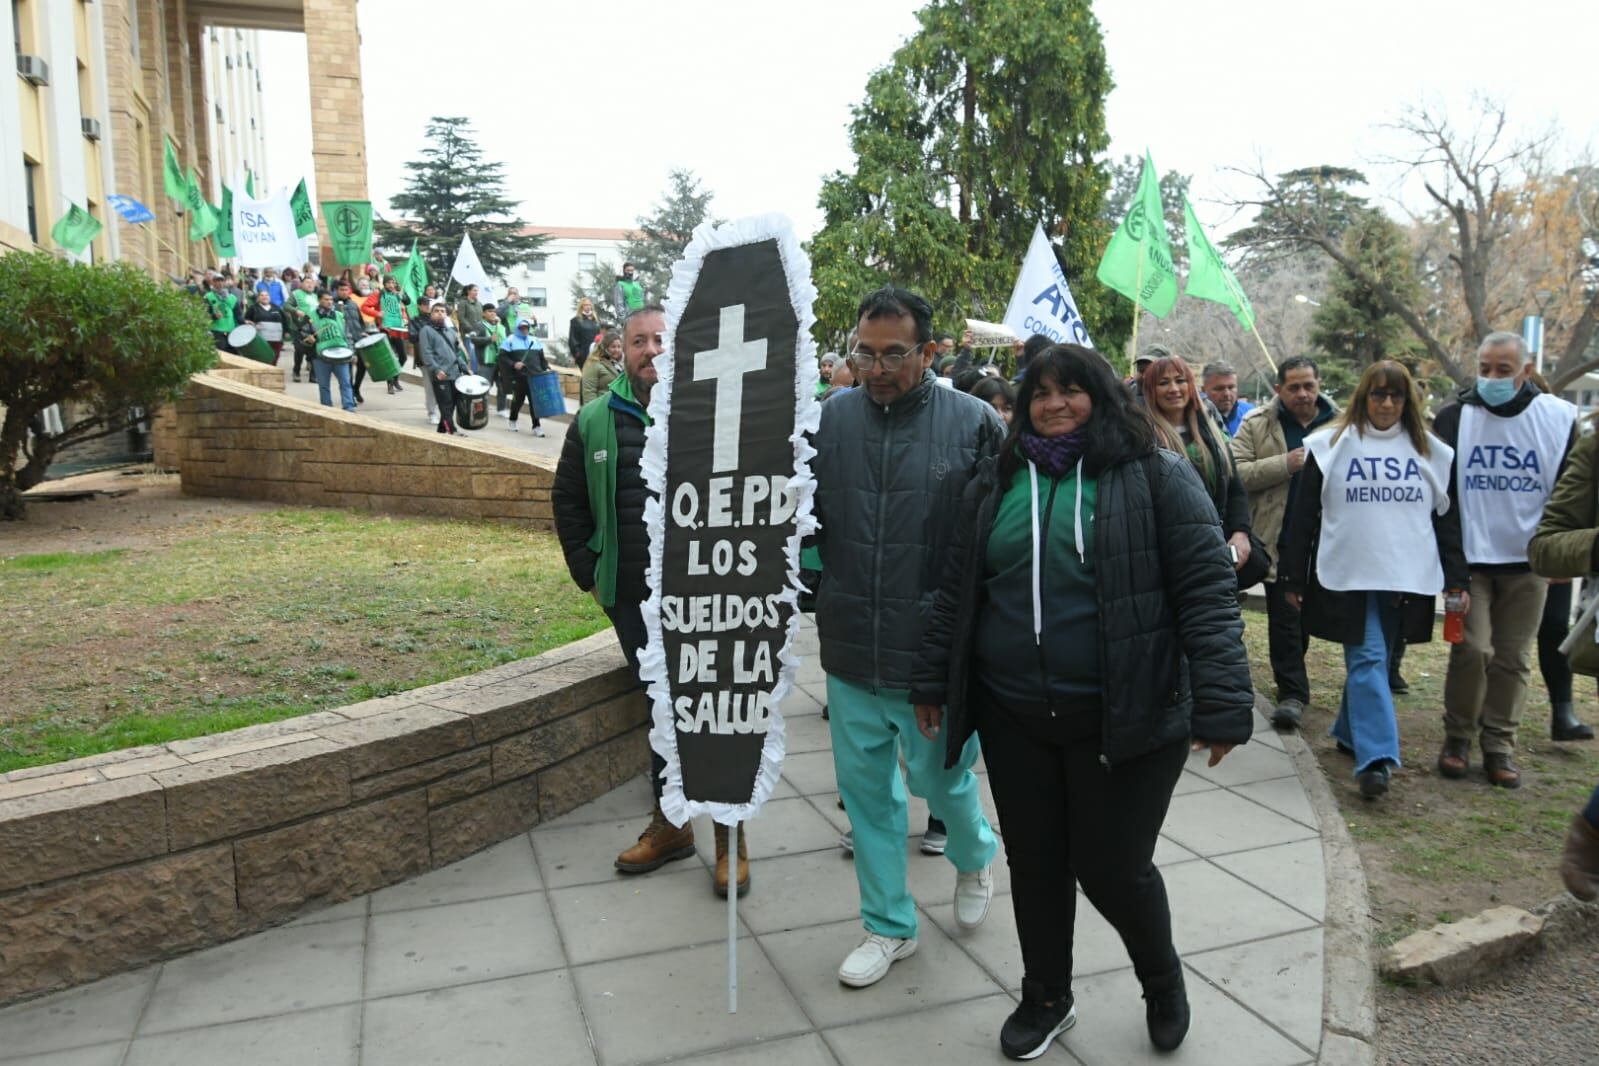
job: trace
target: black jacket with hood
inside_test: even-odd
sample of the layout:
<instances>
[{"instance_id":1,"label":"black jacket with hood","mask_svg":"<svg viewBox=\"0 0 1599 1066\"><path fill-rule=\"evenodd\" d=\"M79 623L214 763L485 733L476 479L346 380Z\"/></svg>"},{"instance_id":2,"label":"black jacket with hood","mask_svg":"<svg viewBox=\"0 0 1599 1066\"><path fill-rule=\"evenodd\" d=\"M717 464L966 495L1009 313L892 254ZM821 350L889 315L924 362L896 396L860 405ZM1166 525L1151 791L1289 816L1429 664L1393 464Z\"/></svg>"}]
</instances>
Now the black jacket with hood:
<instances>
[{"instance_id":1,"label":"black jacket with hood","mask_svg":"<svg viewBox=\"0 0 1599 1066\"><path fill-rule=\"evenodd\" d=\"M1101 762L1110 767L1186 737L1240 745L1252 736L1254 698L1233 571L1212 502L1187 458L1163 450L1116 463L1099 472L1093 527L1094 575L1098 602L1101 693ZM984 567L994 515L1003 492L996 460L986 460L967 487L953 531L954 540L916 662L911 702L945 706L946 766L953 766L971 732L977 728L973 652L982 606Z\"/></svg>"}]
</instances>

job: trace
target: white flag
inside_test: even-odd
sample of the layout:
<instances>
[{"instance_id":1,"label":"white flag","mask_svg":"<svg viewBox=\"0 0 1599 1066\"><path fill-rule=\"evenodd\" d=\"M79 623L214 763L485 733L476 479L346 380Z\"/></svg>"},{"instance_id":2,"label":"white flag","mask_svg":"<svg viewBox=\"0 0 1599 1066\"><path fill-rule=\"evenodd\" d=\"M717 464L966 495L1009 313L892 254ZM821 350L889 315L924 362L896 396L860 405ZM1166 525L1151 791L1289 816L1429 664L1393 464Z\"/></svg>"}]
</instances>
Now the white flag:
<instances>
[{"instance_id":1,"label":"white flag","mask_svg":"<svg viewBox=\"0 0 1599 1066\"><path fill-rule=\"evenodd\" d=\"M472 245L469 233L465 233L451 271L451 278L464 286L475 285L479 287L479 303L498 302L494 289Z\"/></svg>"},{"instance_id":2,"label":"white flag","mask_svg":"<svg viewBox=\"0 0 1599 1066\"><path fill-rule=\"evenodd\" d=\"M1057 343L1070 343L1091 347L1088 331L1080 316L1066 278L1040 225L1036 228L1004 318L1003 323L1024 339L1034 334L1046 334Z\"/></svg>"},{"instance_id":3,"label":"white flag","mask_svg":"<svg viewBox=\"0 0 1599 1066\"><path fill-rule=\"evenodd\" d=\"M282 191L269 199L254 200L235 190L232 199L233 229L235 246L241 266L249 268L281 267L301 264L304 260L300 240L296 233L293 210L288 195Z\"/></svg>"}]
</instances>

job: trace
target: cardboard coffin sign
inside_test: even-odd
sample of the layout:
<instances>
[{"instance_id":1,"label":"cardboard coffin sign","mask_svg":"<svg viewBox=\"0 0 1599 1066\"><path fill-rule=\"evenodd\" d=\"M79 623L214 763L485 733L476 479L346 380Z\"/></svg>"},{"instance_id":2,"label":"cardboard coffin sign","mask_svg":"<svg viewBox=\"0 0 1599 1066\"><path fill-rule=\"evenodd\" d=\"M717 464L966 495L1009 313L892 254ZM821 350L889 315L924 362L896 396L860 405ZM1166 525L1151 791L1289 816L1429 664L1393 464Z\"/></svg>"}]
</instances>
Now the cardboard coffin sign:
<instances>
[{"instance_id":1,"label":"cardboard coffin sign","mask_svg":"<svg viewBox=\"0 0 1599 1066\"><path fill-rule=\"evenodd\" d=\"M651 395L643 472L651 497L645 508L650 537L650 597L642 610L650 639L640 662L652 702L652 745L667 763L662 809L676 825L703 812L726 824L756 814L778 780L783 753L783 726L778 707L793 685L800 539L815 528L807 437L819 420L809 264L786 218L774 215L700 228L674 271L666 303L665 351L655 360L658 380Z\"/></svg>"}]
</instances>

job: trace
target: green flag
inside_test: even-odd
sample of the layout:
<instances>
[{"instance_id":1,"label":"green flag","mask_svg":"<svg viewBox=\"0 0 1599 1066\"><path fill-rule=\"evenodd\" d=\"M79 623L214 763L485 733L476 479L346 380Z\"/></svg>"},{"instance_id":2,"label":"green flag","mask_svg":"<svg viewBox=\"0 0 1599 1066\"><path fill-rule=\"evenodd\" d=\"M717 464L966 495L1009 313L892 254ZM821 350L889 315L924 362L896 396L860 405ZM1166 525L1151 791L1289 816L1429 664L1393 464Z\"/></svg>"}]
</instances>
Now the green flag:
<instances>
[{"instance_id":1,"label":"green flag","mask_svg":"<svg viewBox=\"0 0 1599 1066\"><path fill-rule=\"evenodd\" d=\"M246 167L246 172L245 191L248 198L255 199L256 197L253 181L253 173Z\"/></svg>"},{"instance_id":2,"label":"green flag","mask_svg":"<svg viewBox=\"0 0 1599 1066\"><path fill-rule=\"evenodd\" d=\"M417 250L418 241L414 239L410 254L406 260L394 269L394 274L401 288L415 305L429 281L427 269Z\"/></svg>"},{"instance_id":3,"label":"green flag","mask_svg":"<svg viewBox=\"0 0 1599 1066\"><path fill-rule=\"evenodd\" d=\"M169 198L180 201L186 200L186 182L181 164L170 138L164 138L163 182L165 191Z\"/></svg>"},{"instance_id":4,"label":"green flag","mask_svg":"<svg viewBox=\"0 0 1599 1066\"><path fill-rule=\"evenodd\" d=\"M1178 286L1165 225L1157 175L1151 156L1147 151L1138 188L1128 213L1114 233L1095 273L1099 280L1159 317L1163 317L1170 312L1177 298Z\"/></svg>"},{"instance_id":5,"label":"green flag","mask_svg":"<svg viewBox=\"0 0 1599 1066\"><path fill-rule=\"evenodd\" d=\"M190 240L198 241L210 236L216 231L219 220L219 212L205 198L196 175L191 167L187 174L184 198L184 205L190 216Z\"/></svg>"},{"instance_id":6,"label":"green flag","mask_svg":"<svg viewBox=\"0 0 1599 1066\"><path fill-rule=\"evenodd\" d=\"M306 184L303 177L291 198L291 204L295 225L296 237L313 236L316 232L316 221Z\"/></svg>"},{"instance_id":7,"label":"green flag","mask_svg":"<svg viewBox=\"0 0 1599 1066\"><path fill-rule=\"evenodd\" d=\"M69 201L69 210L52 227L51 238L59 246L75 255L80 255L104 228L88 211Z\"/></svg>"},{"instance_id":8,"label":"green flag","mask_svg":"<svg viewBox=\"0 0 1599 1066\"><path fill-rule=\"evenodd\" d=\"M371 261L373 224L371 201L321 201L321 208L328 233L335 264L350 267L361 265Z\"/></svg>"},{"instance_id":9,"label":"green flag","mask_svg":"<svg viewBox=\"0 0 1599 1066\"><path fill-rule=\"evenodd\" d=\"M1229 308L1246 331L1254 330L1254 316L1249 302L1232 270L1226 265L1202 229L1188 200L1184 196L1184 207L1189 265L1184 291L1185 295L1219 303Z\"/></svg>"},{"instance_id":10,"label":"green flag","mask_svg":"<svg viewBox=\"0 0 1599 1066\"><path fill-rule=\"evenodd\" d=\"M233 194L227 184L222 185L222 199L218 214L218 223L213 236L216 249L223 258L233 258L237 253L234 240L233 221Z\"/></svg>"}]
</instances>

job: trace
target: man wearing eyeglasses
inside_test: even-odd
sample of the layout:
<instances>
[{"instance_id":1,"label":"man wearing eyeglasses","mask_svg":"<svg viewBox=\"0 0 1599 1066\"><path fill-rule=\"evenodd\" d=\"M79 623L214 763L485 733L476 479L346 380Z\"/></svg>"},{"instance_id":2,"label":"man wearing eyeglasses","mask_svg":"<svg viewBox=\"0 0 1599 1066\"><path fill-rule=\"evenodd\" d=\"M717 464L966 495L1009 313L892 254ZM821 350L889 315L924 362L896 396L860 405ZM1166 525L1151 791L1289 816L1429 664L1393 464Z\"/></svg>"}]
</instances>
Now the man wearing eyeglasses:
<instances>
[{"instance_id":1,"label":"man wearing eyeglasses","mask_svg":"<svg viewBox=\"0 0 1599 1066\"><path fill-rule=\"evenodd\" d=\"M974 736L953 767L945 768L944 744L921 737L908 696L921 628L947 557L959 499L980 460L996 453L1005 431L993 407L956 390L935 387L930 368L938 350L929 303L915 294L889 285L866 296L858 308L857 337L848 354L858 388L833 395L824 406L814 441L815 507L821 523L818 545L826 575L816 599L822 665L826 673L836 775L851 821L865 937L843 962L838 979L852 988L872 985L917 948L916 906L906 884L907 804L895 749L904 750L909 787L947 827L946 855L955 867L954 915L961 928L974 928L986 917L992 893L989 866L998 845L979 805L978 781L970 771L979 750Z\"/></svg>"}]
</instances>

